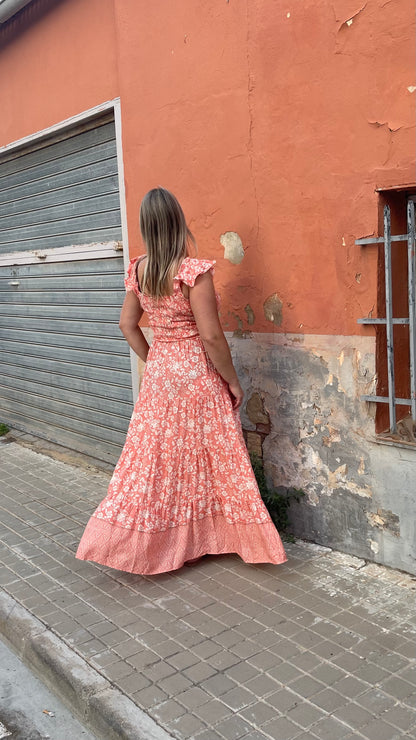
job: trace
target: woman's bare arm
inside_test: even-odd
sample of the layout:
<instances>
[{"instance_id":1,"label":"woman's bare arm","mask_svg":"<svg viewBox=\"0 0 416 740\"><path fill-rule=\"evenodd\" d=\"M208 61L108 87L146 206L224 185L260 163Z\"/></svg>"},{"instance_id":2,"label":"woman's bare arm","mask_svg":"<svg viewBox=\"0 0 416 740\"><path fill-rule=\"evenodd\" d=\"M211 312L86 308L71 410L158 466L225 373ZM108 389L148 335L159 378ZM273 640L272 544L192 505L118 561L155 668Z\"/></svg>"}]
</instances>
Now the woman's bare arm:
<instances>
[{"instance_id":1,"label":"woman's bare arm","mask_svg":"<svg viewBox=\"0 0 416 740\"><path fill-rule=\"evenodd\" d=\"M139 299L133 291L127 291L121 311L119 325L120 329L127 341L129 345L138 356L145 362L149 349L149 345L143 333L138 324L143 314L143 310L140 303Z\"/></svg>"},{"instance_id":2,"label":"woman's bare arm","mask_svg":"<svg viewBox=\"0 0 416 740\"><path fill-rule=\"evenodd\" d=\"M209 357L217 370L228 384L233 400L233 404L236 409L242 404L243 394L232 360L230 351L219 320L214 287L211 273L207 272L197 277L194 287L189 288L189 298L192 311L203 343Z\"/></svg>"}]
</instances>

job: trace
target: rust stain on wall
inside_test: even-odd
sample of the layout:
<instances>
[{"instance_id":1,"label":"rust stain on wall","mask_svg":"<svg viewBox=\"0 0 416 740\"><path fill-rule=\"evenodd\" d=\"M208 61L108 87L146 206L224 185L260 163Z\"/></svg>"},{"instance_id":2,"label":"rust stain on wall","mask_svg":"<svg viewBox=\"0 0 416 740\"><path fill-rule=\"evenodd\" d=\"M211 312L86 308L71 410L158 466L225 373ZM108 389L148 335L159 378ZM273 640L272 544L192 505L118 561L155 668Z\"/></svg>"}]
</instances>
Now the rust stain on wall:
<instances>
[{"instance_id":1,"label":"rust stain on wall","mask_svg":"<svg viewBox=\"0 0 416 740\"><path fill-rule=\"evenodd\" d=\"M249 304L247 304L244 309L246 313L247 317L247 322L249 325L253 325L255 320L255 315L253 310Z\"/></svg>"}]
</instances>

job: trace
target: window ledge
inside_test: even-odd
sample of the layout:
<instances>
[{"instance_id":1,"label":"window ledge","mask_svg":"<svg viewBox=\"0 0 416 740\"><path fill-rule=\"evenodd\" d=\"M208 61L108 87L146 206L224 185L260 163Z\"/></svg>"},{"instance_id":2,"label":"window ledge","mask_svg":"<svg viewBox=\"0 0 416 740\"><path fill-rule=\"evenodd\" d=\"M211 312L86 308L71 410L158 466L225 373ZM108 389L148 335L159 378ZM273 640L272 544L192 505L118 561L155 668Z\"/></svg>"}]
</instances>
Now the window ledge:
<instances>
[{"instance_id":1,"label":"window ledge","mask_svg":"<svg viewBox=\"0 0 416 740\"><path fill-rule=\"evenodd\" d=\"M373 439L376 443L384 445L398 447L406 449L412 449L416 450L416 441L408 441L401 438L397 436L391 435L385 433L385 434L376 435Z\"/></svg>"}]
</instances>

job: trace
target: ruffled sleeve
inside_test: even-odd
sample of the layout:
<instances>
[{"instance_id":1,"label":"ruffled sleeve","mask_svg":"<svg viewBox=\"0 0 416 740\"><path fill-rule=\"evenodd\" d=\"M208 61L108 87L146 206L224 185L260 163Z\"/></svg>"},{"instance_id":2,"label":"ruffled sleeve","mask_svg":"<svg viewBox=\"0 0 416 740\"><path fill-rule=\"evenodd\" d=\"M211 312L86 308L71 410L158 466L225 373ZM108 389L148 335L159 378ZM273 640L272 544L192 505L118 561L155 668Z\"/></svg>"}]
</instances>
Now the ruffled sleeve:
<instances>
[{"instance_id":1,"label":"ruffled sleeve","mask_svg":"<svg viewBox=\"0 0 416 740\"><path fill-rule=\"evenodd\" d=\"M196 278L200 275L205 273L211 270L212 274L214 274L214 266L217 262L214 260L202 260L191 258L185 258L175 279L176 279L184 283L190 287L194 286Z\"/></svg>"},{"instance_id":2,"label":"ruffled sleeve","mask_svg":"<svg viewBox=\"0 0 416 740\"><path fill-rule=\"evenodd\" d=\"M141 257L137 257L131 259L128 265L127 272L124 281L126 292L132 291L138 296L140 295L137 282L136 271L136 266Z\"/></svg>"}]
</instances>

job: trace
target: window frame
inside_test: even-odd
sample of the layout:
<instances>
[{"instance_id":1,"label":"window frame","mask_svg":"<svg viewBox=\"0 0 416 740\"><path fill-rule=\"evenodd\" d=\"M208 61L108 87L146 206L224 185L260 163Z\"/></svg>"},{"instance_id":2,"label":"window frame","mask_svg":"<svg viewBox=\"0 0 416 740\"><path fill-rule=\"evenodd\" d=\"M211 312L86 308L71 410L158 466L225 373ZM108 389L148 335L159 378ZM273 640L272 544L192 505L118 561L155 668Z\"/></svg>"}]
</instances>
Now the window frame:
<instances>
[{"instance_id":1,"label":"window frame","mask_svg":"<svg viewBox=\"0 0 416 740\"><path fill-rule=\"evenodd\" d=\"M407 198L407 234L391 235L391 210L389 205L385 205L383 214L384 232L382 237L357 239L354 244L361 246L376 244L384 244L385 294L386 317L371 318L367 317L358 319L356 323L368 325L386 325L387 339L388 396L370 395L361 396L362 400L373 403L388 403L389 409L390 435L395 435L397 431L397 422L396 405L410 406L412 420L416 425L416 266L415 243L415 214L416 194L410 194ZM408 317L393 318L392 295L392 245L396 242L407 242L408 302ZM409 368L410 384L410 398L404 398L396 396L394 365L394 326L400 324L409 325L409 344L410 364Z\"/></svg>"}]
</instances>

